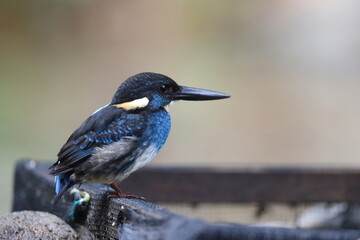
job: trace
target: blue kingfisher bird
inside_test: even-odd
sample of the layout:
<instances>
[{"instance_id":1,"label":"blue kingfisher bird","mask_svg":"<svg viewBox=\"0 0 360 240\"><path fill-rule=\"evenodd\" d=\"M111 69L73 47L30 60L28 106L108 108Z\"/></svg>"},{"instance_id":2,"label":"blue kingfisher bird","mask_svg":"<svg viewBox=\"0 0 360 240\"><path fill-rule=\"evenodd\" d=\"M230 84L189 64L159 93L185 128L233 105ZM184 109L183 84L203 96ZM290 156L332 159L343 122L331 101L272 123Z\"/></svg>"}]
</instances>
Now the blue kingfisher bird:
<instances>
[{"instance_id":1,"label":"blue kingfisher bird","mask_svg":"<svg viewBox=\"0 0 360 240\"><path fill-rule=\"evenodd\" d=\"M170 115L166 109L169 104L177 100L214 100L231 97L227 94L206 90L180 86L173 80L165 75L148 72L144 72L130 77L120 85L110 103L97 110L76 129L63 146L58 154L58 160L49 169L49 173L55 176L56 187L55 191L57 195L53 201L54 205L67 190L76 184L89 183L101 183L109 185L114 190L113 194L119 197L137 197L121 192L117 185L115 185L146 164L159 152L168 137L171 125Z\"/></svg>"}]
</instances>

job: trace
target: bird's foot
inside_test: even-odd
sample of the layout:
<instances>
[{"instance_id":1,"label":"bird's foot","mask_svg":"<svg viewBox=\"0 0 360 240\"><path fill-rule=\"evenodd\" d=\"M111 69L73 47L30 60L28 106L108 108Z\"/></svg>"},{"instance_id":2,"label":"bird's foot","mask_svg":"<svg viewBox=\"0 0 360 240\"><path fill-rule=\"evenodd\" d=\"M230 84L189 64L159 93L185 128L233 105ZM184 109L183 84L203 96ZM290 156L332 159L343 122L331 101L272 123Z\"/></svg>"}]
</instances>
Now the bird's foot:
<instances>
[{"instance_id":1,"label":"bird's foot","mask_svg":"<svg viewBox=\"0 0 360 240\"><path fill-rule=\"evenodd\" d=\"M130 198L137 199L145 201L147 200L145 198L134 195L129 194L125 193L124 193L118 188L116 184L113 183L108 185L115 191L110 191L108 195L109 198Z\"/></svg>"}]
</instances>

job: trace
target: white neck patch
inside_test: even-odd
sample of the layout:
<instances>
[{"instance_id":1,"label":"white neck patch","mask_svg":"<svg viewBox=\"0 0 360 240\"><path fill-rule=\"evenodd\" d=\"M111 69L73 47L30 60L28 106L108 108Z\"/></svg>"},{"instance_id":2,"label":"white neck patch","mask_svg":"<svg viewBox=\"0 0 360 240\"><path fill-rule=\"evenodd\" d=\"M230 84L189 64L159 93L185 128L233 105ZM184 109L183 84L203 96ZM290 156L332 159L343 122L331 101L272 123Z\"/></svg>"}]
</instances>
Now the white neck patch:
<instances>
[{"instance_id":1,"label":"white neck patch","mask_svg":"<svg viewBox=\"0 0 360 240\"><path fill-rule=\"evenodd\" d=\"M115 104L114 106L118 108L122 108L126 110L133 110L146 107L148 105L149 101L150 100L146 97L144 97L140 99L136 99L132 101L119 104Z\"/></svg>"},{"instance_id":2,"label":"white neck patch","mask_svg":"<svg viewBox=\"0 0 360 240\"><path fill-rule=\"evenodd\" d=\"M174 101L171 101L169 104L164 107L167 112L171 111L170 110L170 106L173 105Z\"/></svg>"}]
</instances>

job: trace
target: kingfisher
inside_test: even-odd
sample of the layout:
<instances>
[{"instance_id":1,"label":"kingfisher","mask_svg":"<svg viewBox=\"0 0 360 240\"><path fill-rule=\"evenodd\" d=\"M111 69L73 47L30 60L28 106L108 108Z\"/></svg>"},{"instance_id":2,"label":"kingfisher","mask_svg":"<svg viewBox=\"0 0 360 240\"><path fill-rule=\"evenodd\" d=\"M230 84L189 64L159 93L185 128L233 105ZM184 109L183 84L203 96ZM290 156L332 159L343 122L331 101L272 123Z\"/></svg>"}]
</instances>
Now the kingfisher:
<instances>
[{"instance_id":1,"label":"kingfisher","mask_svg":"<svg viewBox=\"0 0 360 240\"><path fill-rule=\"evenodd\" d=\"M147 72L143 72L130 77L119 86L110 103L97 110L80 125L71 135L58 154L58 159L49 169L49 173L54 176L56 196L53 201L54 205L70 187L84 183L100 183L108 185L113 189L112 194L118 197L131 198L135 196L124 193L116 185L134 172L148 163L155 156L165 143L171 128L171 120L167 107L173 102L179 100L188 100L192 101L224 99L231 96L223 93L178 85L174 80L162 74Z\"/></svg>"}]
</instances>

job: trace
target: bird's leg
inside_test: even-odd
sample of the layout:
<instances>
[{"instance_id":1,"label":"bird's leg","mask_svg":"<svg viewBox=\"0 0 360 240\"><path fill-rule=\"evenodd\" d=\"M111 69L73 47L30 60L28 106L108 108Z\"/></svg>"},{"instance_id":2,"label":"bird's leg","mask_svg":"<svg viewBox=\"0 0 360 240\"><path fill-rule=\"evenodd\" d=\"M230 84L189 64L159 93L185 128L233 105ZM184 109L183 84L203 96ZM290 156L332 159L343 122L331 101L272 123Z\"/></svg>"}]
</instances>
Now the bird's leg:
<instances>
[{"instance_id":1,"label":"bird's leg","mask_svg":"<svg viewBox=\"0 0 360 240\"><path fill-rule=\"evenodd\" d=\"M146 199L142 197L137 196L125 193L123 193L115 183L113 183L109 184L110 187L116 191L112 192L109 192L109 197L120 198L132 198L136 199L145 200L146 202Z\"/></svg>"},{"instance_id":2,"label":"bird's leg","mask_svg":"<svg viewBox=\"0 0 360 240\"><path fill-rule=\"evenodd\" d=\"M124 195L117 185L115 183L112 183L108 185L115 191L113 192L108 192L112 195L115 196L122 198L120 197L125 197L122 195Z\"/></svg>"}]
</instances>

